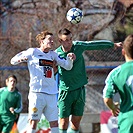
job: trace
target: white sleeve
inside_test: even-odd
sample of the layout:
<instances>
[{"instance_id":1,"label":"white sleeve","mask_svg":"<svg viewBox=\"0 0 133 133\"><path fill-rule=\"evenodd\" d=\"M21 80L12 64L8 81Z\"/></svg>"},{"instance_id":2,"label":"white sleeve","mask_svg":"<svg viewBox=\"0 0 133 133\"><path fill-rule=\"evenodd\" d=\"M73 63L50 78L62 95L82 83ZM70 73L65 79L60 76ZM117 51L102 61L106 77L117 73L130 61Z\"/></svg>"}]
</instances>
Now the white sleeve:
<instances>
[{"instance_id":1,"label":"white sleeve","mask_svg":"<svg viewBox=\"0 0 133 133\"><path fill-rule=\"evenodd\" d=\"M71 70L73 66L73 60L71 60L68 56L66 59L62 58L61 59L57 53L53 53L55 54L55 61L58 63L56 64L62 67L67 70Z\"/></svg>"},{"instance_id":2,"label":"white sleeve","mask_svg":"<svg viewBox=\"0 0 133 133\"><path fill-rule=\"evenodd\" d=\"M12 65L16 65L22 62L27 62L27 60L20 61L22 60L20 59L24 59L27 58L28 60L32 52L31 53L31 49L33 51L30 47L29 49L21 52L17 54L12 58L10 62Z\"/></svg>"}]
</instances>

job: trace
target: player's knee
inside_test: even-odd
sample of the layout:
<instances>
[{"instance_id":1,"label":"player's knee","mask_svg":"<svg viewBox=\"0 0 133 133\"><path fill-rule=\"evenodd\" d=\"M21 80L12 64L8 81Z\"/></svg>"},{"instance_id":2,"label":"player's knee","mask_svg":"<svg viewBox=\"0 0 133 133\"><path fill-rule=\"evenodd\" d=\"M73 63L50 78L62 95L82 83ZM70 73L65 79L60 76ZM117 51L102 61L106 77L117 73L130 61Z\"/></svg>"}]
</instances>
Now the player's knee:
<instances>
[{"instance_id":1,"label":"player's knee","mask_svg":"<svg viewBox=\"0 0 133 133\"><path fill-rule=\"evenodd\" d=\"M32 129L36 129L38 121L39 120L30 120L29 124L30 122L30 126Z\"/></svg>"},{"instance_id":2,"label":"player's knee","mask_svg":"<svg viewBox=\"0 0 133 133\"><path fill-rule=\"evenodd\" d=\"M74 129L79 129L80 121L79 119L79 121L73 120L71 120L71 127Z\"/></svg>"},{"instance_id":3,"label":"player's knee","mask_svg":"<svg viewBox=\"0 0 133 133\"><path fill-rule=\"evenodd\" d=\"M69 118L64 118L66 119L60 119L60 121L59 125L61 129L67 129L69 124Z\"/></svg>"}]
</instances>

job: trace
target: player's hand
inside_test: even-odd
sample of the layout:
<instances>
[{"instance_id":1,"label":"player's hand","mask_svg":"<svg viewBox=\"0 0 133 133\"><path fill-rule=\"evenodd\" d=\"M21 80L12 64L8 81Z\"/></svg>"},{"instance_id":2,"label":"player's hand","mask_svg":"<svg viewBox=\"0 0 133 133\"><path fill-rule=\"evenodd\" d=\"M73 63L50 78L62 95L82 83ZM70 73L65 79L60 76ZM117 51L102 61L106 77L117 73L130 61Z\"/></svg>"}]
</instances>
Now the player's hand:
<instances>
[{"instance_id":1,"label":"player's hand","mask_svg":"<svg viewBox=\"0 0 133 133\"><path fill-rule=\"evenodd\" d=\"M116 117L118 116L120 111L119 107L119 103L114 103L114 109L111 110L112 115Z\"/></svg>"},{"instance_id":2,"label":"player's hand","mask_svg":"<svg viewBox=\"0 0 133 133\"><path fill-rule=\"evenodd\" d=\"M67 55L71 60L75 60L76 59L76 55L73 53L68 53Z\"/></svg>"},{"instance_id":3,"label":"player's hand","mask_svg":"<svg viewBox=\"0 0 133 133\"><path fill-rule=\"evenodd\" d=\"M14 114L14 109L15 108L11 107L9 109L12 114Z\"/></svg>"},{"instance_id":4,"label":"player's hand","mask_svg":"<svg viewBox=\"0 0 133 133\"><path fill-rule=\"evenodd\" d=\"M114 47L115 49L120 48L122 48L122 42L117 42L119 43L114 43Z\"/></svg>"}]
</instances>

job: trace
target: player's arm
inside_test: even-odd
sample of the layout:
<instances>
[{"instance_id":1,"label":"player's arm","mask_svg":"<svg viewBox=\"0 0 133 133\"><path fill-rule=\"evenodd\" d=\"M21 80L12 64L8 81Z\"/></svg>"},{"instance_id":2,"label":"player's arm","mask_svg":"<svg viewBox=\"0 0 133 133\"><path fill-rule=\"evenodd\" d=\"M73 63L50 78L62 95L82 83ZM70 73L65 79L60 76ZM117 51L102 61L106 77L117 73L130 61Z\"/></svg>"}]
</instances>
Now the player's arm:
<instances>
[{"instance_id":1,"label":"player's arm","mask_svg":"<svg viewBox=\"0 0 133 133\"><path fill-rule=\"evenodd\" d=\"M84 50L100 50L114 47L114 43L108 40L99 40L95 41L74 41L73 43L77 45L81 45Z\"/></svg>"},{"instance_id":2,"label":"player's arm","mask_svg":"<svg viewBox=\"0 0 133 133\"><path fill-rule=\"evenodd\" d=\"M31 48L27 49L29 50L23 51L17 54L12 58L10 62L12 65L16 65L22 62L27 62L33 52L33 49Z\"/></svg>"},{"instance_id":3,"label":"player's arm","mask_svg":"<svg viewBox=\"0 0 133 133\"><path fill-rule=\"evenodd\" d=\"M116 116L114 117L118 116L118 115L120 111L119 106L118 108L118 104L116 104L112 101L114 100L110 98L104 98L104 102L105 104L110 110L113 116Z\"/></svg>"},{"instance_id":4,"label":"player's arm","mask_svg":"<svg viewBox=\"0 0 133 133\"><path fill-rule=\"evenodd\" d=\"M122 48L122 44L123 46L122 42L117 42L119 43L114 43L115 50L117 48Z\"/></svg>"},{"instance_id":5,"label":"player's arm","mask_svg":"<svg viewBox=\"0 0 133 133\"><path fill-rule=\"evenodd\" d=\"M119 70L119 67L116 68L110 72L105 81L105 86L103 90L103 100L105 104L110 110L113 116L116 116L114 117L118 116L118 115L120 111L119 106L118 108L118 104L114 103L113 98L114 94L117 93L117 86L115 85L115 81L114 80L116 75L117 77L118 72L117 74L117 70Z\"/></svg>"},{"instance_id":6,"label":"player's arm","mask_svg":"<svg viewBox=\"0 0 133 133\"><path fill-rule=\"evenodd\" d=\"M12 65L16 65L22 62L25 62L29 59L25 56L24 55L24 51L21 52L17 54L12 58L10 62Z\"/></svg>"},{"instance_id":7,"label":"player's arm","mask_svg":"<svg viewBox=\"0 0 133 133\"><path fill-rule=\"evenodd\" d=\"M73 53L68 53L67 57L65 58L67 59L61 58L60 57L57 53L54 52L55 57L55 61L58 63L56 64L62 67L67 70L71 70L73 66L73 62L76 58L75 54Z\"/></svg>"},{"instance_id":8,"label":"player's arm","mask_svg":"<svg viewBox=\"0 0 133 133\"><path fill-rule=\"evenodd\" d=\"M14 110L15 113L19 114L22 110L23 106L22 101L22 96L20 92L18 92L19 94L19 98L17 102L17 106Z\"/></svg>"}]
</instances>

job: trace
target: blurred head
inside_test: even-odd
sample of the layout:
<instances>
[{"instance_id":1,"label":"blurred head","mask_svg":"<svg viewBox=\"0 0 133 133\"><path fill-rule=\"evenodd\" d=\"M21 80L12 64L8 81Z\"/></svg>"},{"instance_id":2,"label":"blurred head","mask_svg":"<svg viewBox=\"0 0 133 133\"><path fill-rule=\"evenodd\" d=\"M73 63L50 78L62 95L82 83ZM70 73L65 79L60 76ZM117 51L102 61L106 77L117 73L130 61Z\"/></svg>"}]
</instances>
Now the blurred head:
<instances>
[{"instance_id":1,"label":"blurred head","mask_svg":"<svg viewBox=\"0 0 133 133\"><path fill-rule=\"evenodd\" d=\"M39 44L42 49L47 49L48 51L53 48L53 34L52 33L47 31L44 31L42 32L36 36L36 42L37 40Z\"/></svg>"},{"instance_id":2,"label":"blurred head","mask_svg":"<svg viewBox=\"0 0 133 133\"><path fill-rule=\"evenodd\" d=\"M17 77L14 75L9 75L6 79L6 84L9 89L15 89L17 82Z\"/></svg>"},{"instance_id":3,"label":"blurred head","mask_svg":"<svg viewBox=\"0 0 133 133\"><path fill-rule=\"evenodd\" d=\"M65 51L69 51L71 49L72 45L72 34L70 30L69 32L69 30L65 28L60 30L59 31L58 33L59 41L64 49Z\"/></svg>"},{"instance_id":4,"label":"blurred head","mask_svg":"<svg viewBox=\"0 0 133 133\"><path fill-rule=\"evenodd\" d=\"M133 59L133 34L128 36L127 36L125 40L124 40L122 52L123 55L129 57L127 58Z\"/></svg>"}]
</instances>

